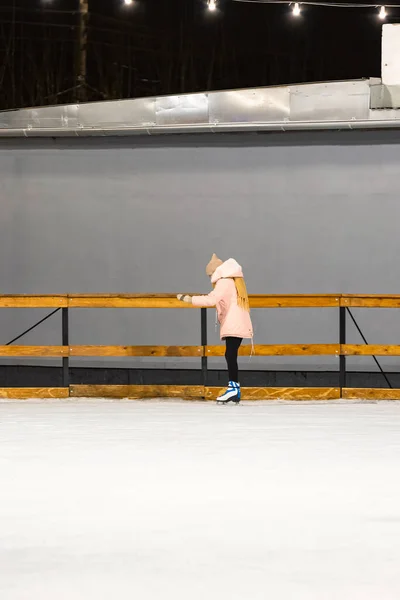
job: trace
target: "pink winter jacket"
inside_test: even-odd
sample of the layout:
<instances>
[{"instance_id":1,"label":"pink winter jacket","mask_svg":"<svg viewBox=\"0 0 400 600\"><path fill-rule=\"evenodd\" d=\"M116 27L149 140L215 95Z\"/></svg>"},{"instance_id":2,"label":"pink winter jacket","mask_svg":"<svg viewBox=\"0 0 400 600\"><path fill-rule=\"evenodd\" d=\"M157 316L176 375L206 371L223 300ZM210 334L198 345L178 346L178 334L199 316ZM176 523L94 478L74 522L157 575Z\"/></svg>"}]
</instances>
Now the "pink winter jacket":
<instances>
[{"instance_id":1,"label":"pink winter jacket","mask_svg":"<svg viewBox=\"0 0 400 600\"><path fill-rule=\"evenodd\" d=\"M209 294L205 296L196 296L192 297L192 302L194 306L207 308L216 306L220 328L220 333L221 339L228 337L237 337L251 339L253 338L253 330L250 315L247 311L238 306L236 286L233 278L239 277L243 277L243 272L241 266L233 259L229 259L217 268L210 281L215 285L214 290Z\"/></svg>"}]
</instances>

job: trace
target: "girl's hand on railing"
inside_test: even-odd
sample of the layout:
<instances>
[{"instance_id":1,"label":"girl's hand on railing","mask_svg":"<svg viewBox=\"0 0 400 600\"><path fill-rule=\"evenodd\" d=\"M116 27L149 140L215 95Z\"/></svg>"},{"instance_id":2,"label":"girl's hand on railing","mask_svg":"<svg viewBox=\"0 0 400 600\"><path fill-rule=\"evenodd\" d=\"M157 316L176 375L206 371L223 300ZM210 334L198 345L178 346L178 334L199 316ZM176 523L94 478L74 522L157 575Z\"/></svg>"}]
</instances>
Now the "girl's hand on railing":
<instances>
[{"instance_id":1,"label":"girl's hand on railing","mask_svg":"<svg viewBox=\"0 0 400 600\"><path fill-rule=\"evenodd\" d=\"M183 302L190 303L192 303L192 300L191 296L182 294L178 294L177 297L177 299Z\"/></svg>"}]
</instances>

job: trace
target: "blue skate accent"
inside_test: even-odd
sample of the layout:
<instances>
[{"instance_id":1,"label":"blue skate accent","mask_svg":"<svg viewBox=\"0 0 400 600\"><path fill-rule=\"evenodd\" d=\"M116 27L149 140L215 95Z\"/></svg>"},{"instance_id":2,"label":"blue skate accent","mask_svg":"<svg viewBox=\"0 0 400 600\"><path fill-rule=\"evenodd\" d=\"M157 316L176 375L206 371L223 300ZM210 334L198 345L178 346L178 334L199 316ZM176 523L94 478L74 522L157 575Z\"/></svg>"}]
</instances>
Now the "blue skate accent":
<instances>
[{"instance_id":1,"label":"blue skate accent","mask_svg":"<svg viewBox=\"0 0 400 600\"><path fill-rule=\"evenodd\" d=\"M241 395L240 384L230 381L227 389L222 395L217 398L217 402L224 403L233 402L237 403L241 400Z\"/></svg>"}]
</instances>

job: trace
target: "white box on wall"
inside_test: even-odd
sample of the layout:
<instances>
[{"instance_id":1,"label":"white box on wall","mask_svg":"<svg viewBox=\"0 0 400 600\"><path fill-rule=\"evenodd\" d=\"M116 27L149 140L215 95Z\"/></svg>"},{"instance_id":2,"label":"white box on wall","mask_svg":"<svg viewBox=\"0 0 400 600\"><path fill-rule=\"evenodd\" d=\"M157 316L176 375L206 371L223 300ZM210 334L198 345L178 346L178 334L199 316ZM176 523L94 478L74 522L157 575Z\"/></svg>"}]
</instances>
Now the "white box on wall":
<instances>
[{"instance_id":1,"label":"white box on wall","mask_svg":"<svg viewBox=\"0 0 400 600\"><path fill-rule=\"evenodd\" d=\"M400 85L400 23L395 24L385 24L382 28L382 83L385 85Z\"/></svg>"}]
</instances>

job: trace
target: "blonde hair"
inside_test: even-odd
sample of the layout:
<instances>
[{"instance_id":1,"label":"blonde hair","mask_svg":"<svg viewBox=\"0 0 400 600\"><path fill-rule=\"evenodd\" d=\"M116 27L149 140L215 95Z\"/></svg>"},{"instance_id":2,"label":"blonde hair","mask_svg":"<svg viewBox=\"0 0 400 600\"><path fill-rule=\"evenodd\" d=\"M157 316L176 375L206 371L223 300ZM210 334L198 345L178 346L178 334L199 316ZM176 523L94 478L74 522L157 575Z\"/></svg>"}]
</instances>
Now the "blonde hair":
<instances>
[{"instance_id":1,"label":"blonde hair","mask_svg":"<svg viewBox=\"0 0 400 600\"><path fill-rule=\"evenodd\" d=\"M250 313L250 308L248 294L246 285L243 277L234 278L234 281L237 293L237 298L238 306L244 310Z\"/></svg>"}]
</instances>

